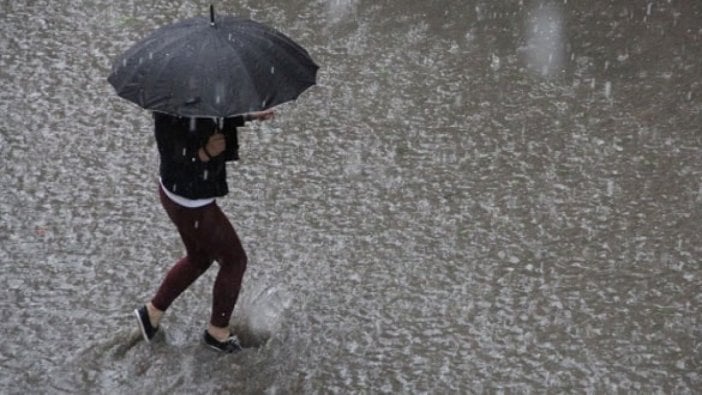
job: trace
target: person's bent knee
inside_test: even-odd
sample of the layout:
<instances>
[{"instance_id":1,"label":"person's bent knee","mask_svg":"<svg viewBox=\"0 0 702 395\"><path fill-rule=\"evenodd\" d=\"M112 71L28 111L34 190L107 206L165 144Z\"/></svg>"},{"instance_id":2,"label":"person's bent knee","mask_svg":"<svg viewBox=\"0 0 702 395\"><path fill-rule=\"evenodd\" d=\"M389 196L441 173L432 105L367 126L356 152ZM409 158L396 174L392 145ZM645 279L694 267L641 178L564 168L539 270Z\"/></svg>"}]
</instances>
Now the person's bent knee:
<instances>
[{"instance_id":1,"label":"person's bent knee","mask_svg":"<svg viewBox=\"0 0 702 395\"><path fill-rule=\"evenodd\" d=\"M242 249L227 255L223 257L223 259L219 260L220 265L224 267L226 266L240 270L242 273L245 271L248 264L248 257L244 250Z\"/></svg>"},{"instance_id":2,"label":"person's bent knee","mask_svg":"<svg viewBox=\"0 0 702 395\"><path fill-rule=\"evenodd\" d=\"M246 270L248 263L248 257L245 251L242 249L240 252L238 265L240 269L242 272Z\"/></svg>"},{"instance_id":3,"label":"person's bent knee","mask_svg":"<svg viewBox=\"0 0 702 395\"><path fill-rule=\"evenodd\" d=\"M199 255L188 255L189 262L191 266L198 270L201 274L207 271L210 266L212 265L213 261L211 258L205 256Z\"/></svg>"}]
</instances>

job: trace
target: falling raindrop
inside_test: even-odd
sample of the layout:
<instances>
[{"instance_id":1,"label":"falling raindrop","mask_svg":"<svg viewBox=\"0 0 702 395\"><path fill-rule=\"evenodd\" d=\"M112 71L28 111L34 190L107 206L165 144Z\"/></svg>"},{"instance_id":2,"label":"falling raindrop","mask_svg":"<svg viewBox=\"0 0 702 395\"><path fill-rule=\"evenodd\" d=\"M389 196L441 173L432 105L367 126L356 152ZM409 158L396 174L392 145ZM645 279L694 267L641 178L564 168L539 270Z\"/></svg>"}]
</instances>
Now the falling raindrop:
<instances>
[{"instance_id":1,"label":"falling raindrop","mask_svg":"<svg viewBox=\"0 0 702 395\"><path fill-rule=\"evenodd\" d=\"M604 93L607 98L610 98L611 94L611 82L609 81L608 80L605 84L604 89Z\"/></svg>"},{"instance_id":2,"label":"falling raindrop","mask_svg":"<svg viewBox=\"0 0 702 395\"><path fill-rule=\"evenodd\" d=\"M175 193L177 190L177 184L174 184L172 188L173 192Z\"/></svg>"},{"instance_id":3,"label":"falling raindrop","mask_svg":"<svg viewBox=\"0 0 702 395\"><path fill-rule=\"evenodd\" d=\"M204 170L203 179L203 180L207 180L208 178L208 170Z\"/></svg>"},{"instance_id":4,"label":"falling raindrop","mask_svg":"<svg viewBox=\"0 0 702 395\"><path fill-rule=\"evenodd\" d=\"M224 81L220 80L215 82L213 92L215 99L215 103L218 105L224 101L226 101L227 94L226 84ZM212 116L212 120L216 120L216 118Z\"/></svg>"},{"instance_id":5,"label":"falling raindrop","mask_svg":"<svg viewBox=\"0 0 702 395\"><path fill-rule=\"evenodd\" d=\"M493 71L498 71L500 68L500 60L499 56L495 55L496 54L491 54L491 63L490 67L491 67Z\"/></svg>"},{"instance_id":6,"label":"falling raindrop","mask_svg":"<svg viewBox=\"0 0 702 395\"><path fill-rule=\"evenodd\" d=\"M613 196L614 192L614 186L615 188L614 181L610 179L608 180L607 181L607 196Z\"/></svg>"},{"instance_id":7,"label":"falling raindrop","mask_svg":"<svg viewBox=\"0 0 702 395\"><path fill-rule=\"evenodd\" d=\"M150 52L149 55L149 60L153 60L153 52Z\"/></svg>"},{"instance_id":8,"label":"falling raindrop","mask_svg":"<svg viewBox=\"0 0 702 395\"><path fill-rule=\"evenodd\" d=\"M199 228L199 221L196 220L194 224L194 228L197 229Z\"/></svg>"},{"instance_id":9,"label":"falling raindrop","mask_svg":"<svg viewBox=\"0 0 702 395\"><path fill-rule=\"evenodd\" d=\"M192 117L189 120L189 128L190 132L192 132L196 131L196 118Z\"/></svg>"},{"instance_id":10,"label":"falling raindrop","mask_svg":"<svg viewBox=\"0 0 702 395\"><path fill-rule=\"evenodd\" d=\"M127 59L125 59L127 58L123 59L122 63L123 67L126 67L127 65Z\"/></svg>"},{"instance_id":11,"label":"falling raindrop","mask_svg":"<svg viewBox=\"0 0 702 395\"><path fill-rule=\"evenodd\" d=\"M182 152L182 156L186 156L187 154L187 149L185 148L183 148Z\"/></svg>"},{"instance_id":12,"label":"falling raindrop","mask_svg":"<svg viewBox=\"0 0 702 395\"><path fill-rule=\"evenodd\" d=\"M275 67L273 66L271 66L271 74L275 74Z\"/></svg>"}]
</instances>

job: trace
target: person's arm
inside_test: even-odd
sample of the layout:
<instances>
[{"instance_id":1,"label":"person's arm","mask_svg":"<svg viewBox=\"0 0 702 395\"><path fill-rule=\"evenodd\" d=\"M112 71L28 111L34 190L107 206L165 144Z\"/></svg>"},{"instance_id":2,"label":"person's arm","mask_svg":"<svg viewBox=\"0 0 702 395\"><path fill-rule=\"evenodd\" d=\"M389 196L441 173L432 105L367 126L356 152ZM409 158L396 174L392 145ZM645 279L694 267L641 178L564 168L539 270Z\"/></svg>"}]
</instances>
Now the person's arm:
<instances>
[{"instance_id":1,"label":"person's arm","mask_svg":"<svg viewBox=\"0 0 702 395\"><path fill-rule=\"evenodd\" d=\"M223 125L223 131L225 138L225 148L224 157L225 161L235 161L239 160L238 147L239 149L238 140L238 133L237 128L245 124L244 116L238 116L236 117L225 118Z\"/></svg>"},{"instance_id":2,"label":"person's arm","mask_svg":"<svg viewBox=\"0 0 702 395\"><path fill-rule=\"evenodd\" d=\"M206 162L219 155L224 151L225 144L224 137L221 133L212 135L206 141L196 132L190 131L189 120L165 114L154 112L154 123L156 136L161 154L168 162L177 163L189 163L195 161Z\"/></svg>"},{"instance_id":3,"label":"person's arm","mask_svg":"<svg viewBox=\"0 0 702 395\"><path fill-rule=\"evenodd\" d=\"M221 133L216 133L210 136L206 144L199 148L197 152L199 158L201 162L209 162L213 158L219 156L227 147L225 135Z\"/></svg>"},{"instance_id":4,"label":"person's arm","mask_svg":"<svg viewBox=\"0 0 702 395\"><path fill-rule=\"evenodd\" d=\"M223 125L223 133L225 137L225 150L224 148L225 161L234 161L239 160L238 148L239 150L237 128L245 125L245 123L255 120L262 121L269 120L274 117L274 111L271 109L261 112L256 112L234 117L225 118Z\"/></svg>"},{"instance_id":5,"label":"person's arm","mask_svg":"<svg viewBox=\"0 0 702 395\"><path fill-rule=\"evenodd\" d=\"M270 109L262 111L249 113L243 116L245 122L246 121L265 121L273 119L275 115L275 113L273 109Z\"/></svg>"}]
</instances>

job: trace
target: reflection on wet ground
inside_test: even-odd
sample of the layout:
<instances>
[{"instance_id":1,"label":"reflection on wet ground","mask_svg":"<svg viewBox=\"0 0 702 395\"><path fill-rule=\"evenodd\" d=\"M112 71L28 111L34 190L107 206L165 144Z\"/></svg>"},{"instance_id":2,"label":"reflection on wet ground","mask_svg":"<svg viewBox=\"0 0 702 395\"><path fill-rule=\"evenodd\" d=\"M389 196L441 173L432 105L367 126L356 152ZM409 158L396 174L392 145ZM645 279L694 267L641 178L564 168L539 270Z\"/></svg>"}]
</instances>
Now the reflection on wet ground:
<instances>
[{"instance_id":1,"label":"reflection on wet ground","mask_svg":"<svg viewBox=\"0 0 702 395\"><path fill-rule=\"evenodd\" d=\"M702 386L701 304L702 110L702 4L694 1L448 1L322 1L221 1L217 7L271 24L299 40L321 65L319 85L283 109L274 123L253 126L242 133L242 161L230 169L231 194L220 202L239 231L251 260L232 325L249 347L238 356L219 357L197 343L207 318L214 271L205 275L168 311L164 334L151 346L138 341L130 311L149 296L182 247L156 200L156 156L149 115L115 96L105 80L113 57L156 26L207 11L205 2L86 2L69 5L39 1L0 3L0 111L0 261L4 263L5 286L0 291L2 392L134 392L349 392L414 393L538 391L696 393Z\"/></svg>"}]
</instances>

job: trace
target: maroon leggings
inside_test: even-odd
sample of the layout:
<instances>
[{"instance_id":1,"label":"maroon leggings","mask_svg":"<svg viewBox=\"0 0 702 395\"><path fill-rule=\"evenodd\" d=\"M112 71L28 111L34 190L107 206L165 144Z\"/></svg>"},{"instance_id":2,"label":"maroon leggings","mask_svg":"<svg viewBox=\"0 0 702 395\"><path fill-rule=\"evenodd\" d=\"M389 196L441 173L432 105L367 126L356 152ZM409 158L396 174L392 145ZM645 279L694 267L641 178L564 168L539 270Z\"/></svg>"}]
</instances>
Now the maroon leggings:
<instances>
[{"instance_id":1,"label":"maroon leggings","mask_svg":"<svg viewBox=\"0 0 702 395\"><path fill-rule=\"evenodd\" d=\"M210 323L218 327L227 327L239 293L243 275L247 265L247 256L232 225L215 202L199 208L189 208L181 206L171 200L160 187L159 192L161 202L171 220L176 226L185 246L187 255L179 260L169 271L151 302L157 309L165 311L178 296L209 268L215 259L220 267L213 288L213 302Z\"/></svg>"}]
</instances>

